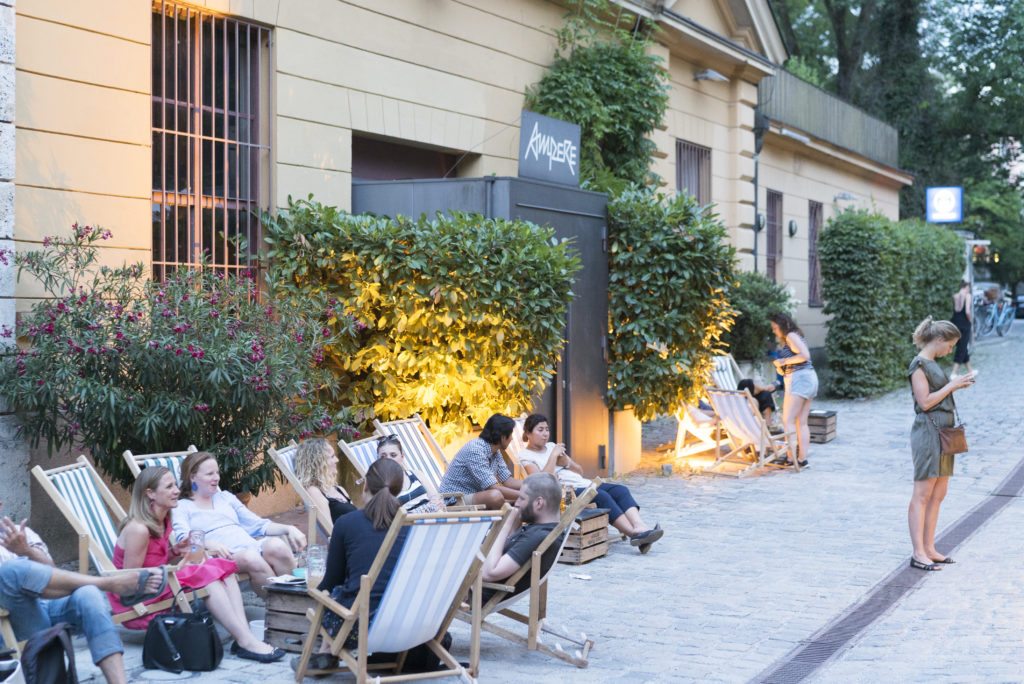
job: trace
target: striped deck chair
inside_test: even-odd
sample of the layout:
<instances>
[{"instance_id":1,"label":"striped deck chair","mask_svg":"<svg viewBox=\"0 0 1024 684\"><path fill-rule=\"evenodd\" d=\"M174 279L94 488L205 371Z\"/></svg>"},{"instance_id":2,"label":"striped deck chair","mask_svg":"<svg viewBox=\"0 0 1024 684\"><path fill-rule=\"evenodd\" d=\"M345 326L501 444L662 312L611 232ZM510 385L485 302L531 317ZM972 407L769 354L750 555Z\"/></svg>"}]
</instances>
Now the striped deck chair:
<instances>
[{"instance_id":1,"label":"striped deck chair","mask_svg":"<svg viewBox=\"0 0 1024 684\"><path fill-rule=\"evenodd\" d=\"M78 536L79 542L79 573L88 574L90 556L99 574L123 573L113 565L112 557L117 537L116 525L127 516L125 512L85 455L80 455L73 464L44 471L39 465L32 468L32 474L57 508L62 513ZM174 598L151 604L137 604L130 610L113 616L114 622L119 623L151 613L157 613L172 607ZM180 584L168 565L168 585L173 591L179 606L184 612L192 612L189 604L194 593L182 591ZM201 598L207 595L206 589L201 589L195 594Z\"/></svg>"},{"instance_id":2,"label":"striped deck chair","mask_svg":"<svg viewBox=\"0 0 1024 684\"><path fill-rule=\"evenodd\" d=\"M421 418L417 413L411 418L383 423L374 419L377 436L384 436L394 434L398 436L402 444L406 466L416 472L425 485L437 491L448 463L440 447Z\"/></svg>"},{"instance_id":3,"label":"striped deck chair","mask_svg":"<svg viewBox=\"0 0 1024 684\"><path fill-rule=\"evenodd\" d=\"M739 382L742 377L742 373L731 354L723 354L714 356L713 363L714 363L710 378L711 382L716 388L726 390L736 390Z\"/></svg>"},{"instance_id":4,"label":"striped deck chair","mask_svg":"<svg viewBox=\"0 0 1024 684\"><path fill-rule=\"evenodd\" d=\"M479 673L481 565L511 509L507 504L500 512L482 511L409 515L399 510L369 571L362 578L360 592L349 609L330 599L328 592L312 589L307 591L316 602L316 608L307 611L310 626L294 679L300 683L307 674L321 674L345 669L306 671L318 635L331 642L331 650L354 675L359 684L366 682L368 669L392 669L399 672L409 649L425 642L447 669L433 672L374 677L374 681L393 681L455 676L470 681ZM440 643L462 601L472 586L473 596L470 667L465 669ZM403 529L406 533L405 541L376 612L369 615L369 594ZM341 628L333 639L321 625L326 609L333 611L342 618ZM395 662L368 665L367 656L375 652L399 654ZM353 629L358 634L358 648L350 650L343 646Z\"/></svg>"},{"instance_id":5,"label":"striped deck chair","mask_svg":"<svg viewBox=\"0 0 1024 684\"><path fill-rule=\"evenodd\" d=\"M587 667L589 651L595 643L584 634L577 637L568 635L565 630L557 630L546 623L547 592L548 582L551 572L559 563L553 563L547 572L542 574L540 561L544 553L552 544L559 543L559 548L556 559L562 552L569 534L563 534L596 495L600 480L596 480L561 514L559 523L533 552L531 558L501 584L483 583L484 587L496 591L482 607L482 629L502 637L514 643L559 659L581 668ZM502 615L527 626L526 638L487 619L495 614ZM540 632L550 634L579 648L573 654L567 653L557 641L554 649L540 641ZM519 594L514 594L516 583L528 573L530 577L530 589ZM529 597L529 612L526 616L511 609L514 603ZM458 619L471 623L477 617L463 607L457 614Z\"/></svg>"},{"instance_id":6,"label":"striped deck chair","mask_svg":"<svg viewBox=\"0 0 1024 684\"><path fill-rule=\"evenodd\" d=\"M374 435L349 443L339 441L338 444L339 449L346 457L355 469L361 476L365 476L370 465L377 460L377 443L379 436Z\"/></svg>"},{"instance_id":7,"label":"striped deck chair","mask_svg":"<svg viewBox=\"0 0 1024 684\"><path fill-rule=\"evenodd\" d=\"M309 494L299 481L294 471L294 458L298 445L294 440L290 440L288 444L277 449L272 447L268 449L268 453L280 471L299 497L308 514L307 535L308 543L313 544L319 532L328 542L333 528L330 511L321 511Z\"/></svg>"},{"instance_id":8,"label":"striped deck chair","mask_svg":"<svg viewBox=\"0 0 1024 684\"><path fill-rule=\"evenodd\" d=\"M187 449L182 451L135 455L129 450L124 451L123 457L133 476L137 478L142 468L152 465L159 465L169 468L173 473L176 479L180 484L181 466L183 461L189 454L199 451L194 445L190 445Z\"/></svg>"},{"instance_id":9,"label":"striped deck chair","mask_svg":"<svg viewBox=\"0 0 1024 684\"><path fill-rule=\"evenodd\" d=\"M525 479L527 475L525 468L520 462L518 458L519 453L523 447L523 434L525 419L515 419L513 432L511 441L508 448L502 451L504 457L507 465L515 478L521 480Z\"/></svg>"},{"instance_id":10,"label":"striped deck chair","mask_svg":"<svg viewBox=\"0 0 1024 684\"><path fill-rule=\"evenodd\" d=\"M725 462L746 464L746 468L736 473L728 473L738 476L746 475L759 468L775 465L769 461L778 458L785 458L787 454L786 439L790 433L779 436L770 433L756 402L747 391L717 389L709 387L707 391L709 400L727 433L731 450L724 454L720 454L721 434L718 443L719 454L715 462L701 471L714 473L713 469ZM799 464L792 466L799 471Z\"/></svg>"},{"instance_id":11,"label":"striped deck chair","mask_svg":"<svg viewBox=\"0 0 1024 684\"><path fill-rule=\"evenodd\" d=\"M717 448L719 444L717 435L720 422L716 417L705 417L695 406L683 405L676 413L678 425L675 446L675 454L677 458L682 458L713 449Z\"/></svg>"}]
</instances>

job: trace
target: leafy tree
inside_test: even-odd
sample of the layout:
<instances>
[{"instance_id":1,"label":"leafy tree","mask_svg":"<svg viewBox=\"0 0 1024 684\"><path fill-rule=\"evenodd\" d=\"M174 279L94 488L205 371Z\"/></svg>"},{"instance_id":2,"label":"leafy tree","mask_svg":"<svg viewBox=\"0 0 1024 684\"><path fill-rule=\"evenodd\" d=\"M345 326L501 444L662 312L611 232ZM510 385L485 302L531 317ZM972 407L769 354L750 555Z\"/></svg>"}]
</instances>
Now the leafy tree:
<instances>
[{"instance_id":1,"label":"leafy tree","mask_svg":"<svg viewBox=\"0 0 1024 684\"><path fill-rule=\"evenodd\" d=\"M736 319L732 327L722 338L732 355L738 360L762 360L769 346L772 335L770 320L773 314L780 312L792 313L793 303L787 288L762 274L750 272L740 272L734 284L729 288L728 297L730 306L736 313Z\"/></svg>"}]
</instances>

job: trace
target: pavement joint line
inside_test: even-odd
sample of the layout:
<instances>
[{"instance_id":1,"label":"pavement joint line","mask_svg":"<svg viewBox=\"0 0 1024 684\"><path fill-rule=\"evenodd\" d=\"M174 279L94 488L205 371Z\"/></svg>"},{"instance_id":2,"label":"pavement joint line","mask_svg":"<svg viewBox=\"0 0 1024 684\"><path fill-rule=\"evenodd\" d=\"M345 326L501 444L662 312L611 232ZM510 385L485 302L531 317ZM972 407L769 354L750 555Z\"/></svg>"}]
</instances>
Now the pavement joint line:
<instances>
[{"instance_id":1,"label":"pavement joint line","mask_svg":"<svg viewBox=\"0 0 1024 684\"><path fill-rule=\"evenodd\" d=\"M928 574L902 565L880 581L863 597L842 611L820 630L752 679L750 684L798 684L814 674L818 669L850 646L854 639L876 621L895 607L897 603L925 580ZM1024 458L1022 458L992 492L945 529L936 541L936 547L948 555L956 550L1014 499L1019 498L1024 490Z\"/></svg>"}]
</instances>

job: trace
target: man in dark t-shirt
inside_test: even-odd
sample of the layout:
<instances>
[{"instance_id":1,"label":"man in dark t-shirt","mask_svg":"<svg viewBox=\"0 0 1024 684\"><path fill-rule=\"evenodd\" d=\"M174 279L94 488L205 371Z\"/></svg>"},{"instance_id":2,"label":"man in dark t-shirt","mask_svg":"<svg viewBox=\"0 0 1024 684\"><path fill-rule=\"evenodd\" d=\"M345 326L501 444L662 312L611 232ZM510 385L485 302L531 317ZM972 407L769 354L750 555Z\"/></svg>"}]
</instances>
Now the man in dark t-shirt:
<instances>
[{"instance_id":1,"label":"man in dark t-shirt","mask_svg":"<svg viewBox=\"0 0 1024 684\"><path fill-rule=\"evenodd\" d=\"M483 564L482 577L485 582L502 582L519 570L530 558L533 552L557 525L560 518L561 489L556 478L549 473L537 473L527 477L523 482L514 508L503 527ZM555 562L561 542L560 537L547 548L541 557L541 574L546 573ZM526 573L516 584L515 595L529 589L530 574ZM482 598L485 603L494 595L493 590L484 590Z\"/></svg>"}]
</instances>

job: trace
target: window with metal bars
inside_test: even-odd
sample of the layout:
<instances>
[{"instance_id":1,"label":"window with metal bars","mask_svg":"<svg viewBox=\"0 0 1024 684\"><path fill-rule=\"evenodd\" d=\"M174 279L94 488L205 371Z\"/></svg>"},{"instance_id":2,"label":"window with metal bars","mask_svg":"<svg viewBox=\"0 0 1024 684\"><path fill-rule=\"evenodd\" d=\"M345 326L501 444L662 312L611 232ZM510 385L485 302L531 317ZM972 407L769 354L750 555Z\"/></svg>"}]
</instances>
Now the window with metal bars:
<instances>
[{"instance_id":1,"label":"window with metal bars","mask_svg":"<svg viewBox=\"0 0 1024 684\"><path fill-rule=\"evenodd\" d=\"M808 253L809 283L808 306L823 306L821 291L821 280L820 265L818 257L818 240L823 218L823 206L821 202L811 200L809 204L809 213L808 230L809 244Z\"/></svg>"},{"instance_id":2,"label":"window with metal bars","mask_svg":"<svg viewBox=\"0 0 1024 684\"><path fill-rule=\"evenodd\" d=\"M677 139L677 179L676 188L678 193L686 192L694 196L702 206L711 203L711 152L710 148L705 147Z\"/></svg>"},{"instance_id":3,"label":"window with metal bars","mask_svg":"<svg viewBox=\"0 0 1024 684\"><path fill-rule=\"evenodd\" d=\"M162 279L179 267L190 267L205 262L227 271L248 268L260 244L259 211L270 207L270 29L175 2L157 0L153 5L152 41L153 231L152 271L154 279Z\"/></svg>"},{"instance_id":4,"label":"window with metal bars","mask_svg":"<svg viewBox=\"0 0 1024 684\"><path fill-rule=\"evenodd\" d=\"M783 220L782 193L767 189L766 214L766 275L778 283L782 276L782 236Z\"/></svg>"}]
</instances>

